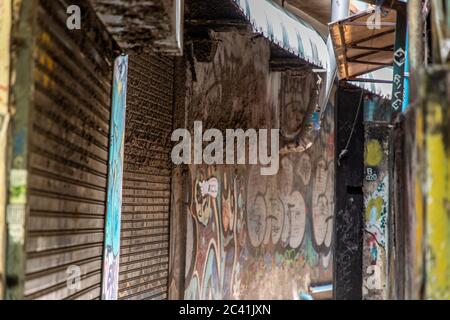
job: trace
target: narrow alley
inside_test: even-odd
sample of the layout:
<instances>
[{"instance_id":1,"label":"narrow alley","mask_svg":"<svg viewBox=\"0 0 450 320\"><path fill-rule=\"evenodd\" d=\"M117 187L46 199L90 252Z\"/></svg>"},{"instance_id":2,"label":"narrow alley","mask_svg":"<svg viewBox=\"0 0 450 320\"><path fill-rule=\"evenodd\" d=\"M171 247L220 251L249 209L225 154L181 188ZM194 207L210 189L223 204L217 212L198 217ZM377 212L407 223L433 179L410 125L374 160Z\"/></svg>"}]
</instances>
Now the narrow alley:
<instances>
[{"instance_id":1,"label":"narrow alley","mask_svg":"<svg viewBox=\"0 0 450 320\"><path fill-rule=\"evenodd\" d=\"M436 0L69 0L0 0L0 299L17 300L450 300L450 1ZM246 310L248 314L268 311L260 307ZM194 312L213 312L206 308Z\"/></svg>"}]
</instances>

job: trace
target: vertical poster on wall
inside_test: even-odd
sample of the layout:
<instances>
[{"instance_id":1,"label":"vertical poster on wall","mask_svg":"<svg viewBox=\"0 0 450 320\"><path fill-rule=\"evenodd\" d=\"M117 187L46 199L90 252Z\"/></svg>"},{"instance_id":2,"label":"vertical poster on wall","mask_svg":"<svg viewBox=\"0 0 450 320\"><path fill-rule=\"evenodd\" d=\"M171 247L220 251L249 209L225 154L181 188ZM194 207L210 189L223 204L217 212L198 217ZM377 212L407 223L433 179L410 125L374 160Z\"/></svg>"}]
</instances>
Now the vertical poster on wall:
<instances>
[{"instance_id":1,"label":"vertical poster on wall","mask_svg":"<svg viewBox=\"0 0 450 320\"><path fill-rule=\"evenodd\" d=\"M128 65L128 56L119 56L115 61L113 80L112 103L110 130L109 161L108 166L108 184L107 195L106 218L104 241L103 273L102 286L102 300L117 300L119 268L120 234L122 195L122 185L123 165L125 122L127 85Z\"/></svg>"}]
</instances>

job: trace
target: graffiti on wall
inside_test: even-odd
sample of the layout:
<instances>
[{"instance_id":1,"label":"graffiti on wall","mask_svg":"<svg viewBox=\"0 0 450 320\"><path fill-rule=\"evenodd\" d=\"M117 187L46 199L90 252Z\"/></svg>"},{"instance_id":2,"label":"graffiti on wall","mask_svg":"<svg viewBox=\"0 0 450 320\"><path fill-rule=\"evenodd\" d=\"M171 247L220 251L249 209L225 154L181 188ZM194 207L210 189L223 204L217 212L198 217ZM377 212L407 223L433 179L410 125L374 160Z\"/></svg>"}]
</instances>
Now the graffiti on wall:
<instances>
[{"instance_id":1,"label":"graffiti on wall","mask_svg":"<svg viewBox=\"0 0 450 320\"><path fill-rule=\"evenodd\" d=\"M122 186L124 141L126 101L127 84L128 64L128 56L121 56L115 59L113 81L113 91L111 117L109 157L108 174L108 183L105 234L102 291L102 299L107 300L117 300L119 265L120 237L120 228L122 197Z\"/></svg>"},{"instance_id":2,"label":"graffiti on wall","mask_svg":"<svg viewBox=\"0 0 450 320\"><path fill-rule=\"evenodd\" d=\"M333 112L330 106L327 116L326 128L314 147L308 152L286 156L281 161L280 173L274 176L261 176L259 166L191 166L189 178L189 196L187 216L186 277L185 299L299 299L310 294L310 286L314 283L331 283L334 198L334 130L332 122Z\"/></svg>"},{"instance_id":3,"label":"graffiti on wall","mask_svg":"<svg viewBox=\"0 0 450 320\"><path fill-rule=\"evenodd\" d=\"M276 176L261 176L259 166L205 166L190 166L187 181L187 214L185 277L184 295L186 299L311 299L310 285L332 283L333 267L332 263L334 195L334 106L329 104L322 122L322 131L311 148L305 152L286 155L280 158L280 170ZM312 93L317 86L317 76L311 72L269 72L270 48L268 42L262 38L253 38L237 33L211 33L219 45L212 62L199 64L192 60L187 67L187 91L186 98L188 127L192 128L193 121L202 120L205 126L223 130L229 128L277 128L280 123L286 135L279 143L288 143L290 135L295 135L305 121L305 115L310 107Z\"/></svg>"},{"instance_id":4,"label":"graffiti on wall","mask_svg":"<svg viewBox=\"0 0 450 320\"><path fill-rule=\"evenodd\" d=\"M389 152L388 148L389 142L389 129L386 125L368 124L366 129L365 142L364 169L364 227L363 260L363 299L383 299L387 297L387 248L389 205Z\"/></svg>"}]
</instances>

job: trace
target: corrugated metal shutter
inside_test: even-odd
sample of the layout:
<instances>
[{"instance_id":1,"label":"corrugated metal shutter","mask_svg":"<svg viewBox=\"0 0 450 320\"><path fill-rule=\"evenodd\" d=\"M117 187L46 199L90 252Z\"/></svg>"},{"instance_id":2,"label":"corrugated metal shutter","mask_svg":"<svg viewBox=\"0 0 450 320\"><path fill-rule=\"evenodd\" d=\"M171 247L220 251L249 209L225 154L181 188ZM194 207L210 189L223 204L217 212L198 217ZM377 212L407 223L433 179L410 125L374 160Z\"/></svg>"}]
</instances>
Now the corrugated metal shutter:
<instances>
[{"instance_id":1,"label":"corrugated metal shutter","mask_svg":"<svg viewBox=\"0 0 450 320\"><path fill-rule=\"evenodd\" d=\"M166 299L168 291L169 237L169 220L171 169L170 154L172 126L174 59L165 57L145 55L130 57L129 70L125 146L122 219L119 288L119 299Z\"/></svg>"},{"instance_id":2,"label":"corrugated metal shutter","mask_svg":"<svg viewBox=\"0 0 450 320\"><path fill-rule=\"evenodd\" d=\"M40 0L38 10L38 30L35 57L35 105L32 111L29 178L29 213L26 246L27 257L26 266L25 299L97 299L100 295L107 174L108 144L112 67L104 58L108 56L104 51L111 44L92 14L84 7L82 31L69 31L66 26L66 9L71 3L60 0L56 1ZM81 270L81 290L69 290L67 286L67 268L73 265L79 266Z\"/></svg>"}]
</instances>

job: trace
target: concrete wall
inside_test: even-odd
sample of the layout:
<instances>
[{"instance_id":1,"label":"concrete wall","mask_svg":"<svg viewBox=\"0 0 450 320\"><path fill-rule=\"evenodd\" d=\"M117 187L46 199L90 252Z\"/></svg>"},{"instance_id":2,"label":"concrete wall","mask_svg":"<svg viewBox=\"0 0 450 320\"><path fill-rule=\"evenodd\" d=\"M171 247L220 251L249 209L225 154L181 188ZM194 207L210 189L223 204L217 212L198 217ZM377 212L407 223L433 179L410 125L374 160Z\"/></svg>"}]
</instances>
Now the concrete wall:
<instances>
[{"instance_id":1,"label":"concrete wall","mask_svg":"<svg viewBox=\"0 0 450 320\"><path fill-rule=\"evenodd\" d=\"M129 0L109 1L89 0L98 15L121 48L130 52L152 52L156 51L177 54L182 54L183 20L184 0L155 0L151 1Z\"/></svg>"},{"instance_id":2,"label":"concrete wall","mask_svg":"<svg viewBox=\"0 0 450 320\"><path fill-rule=\"evenodd\" d=\"M185 298L226 299L294 299L305 298L312 284L332 284L332 263L334 195L334 106L329 104L323 123L322 131L313 147L304 153L287 155L281 158L279 174L272 176L261 176L258 166L220 166L190 165L184 179L186 198L174 199L174 204L185 200L184 213L187 219L186 226ZM231 32L227 33L212 33L218 46L212 62L196 62L195 58L187 59L184 101L178 101L178 107L185 108L184 113L187 127L192 128L194 120L202 120L205 128L229 129L266 128L281 128L286 135L295 134L304 122L305 112L311 103L316 103L319 76L308 70L272 74L269 69L270 49L267 40ZM213 195L202 195L199 184L205 180L217 185L219 191ZM281 138L281 146L289 141Z\"/></svg>"}]
</instances>

